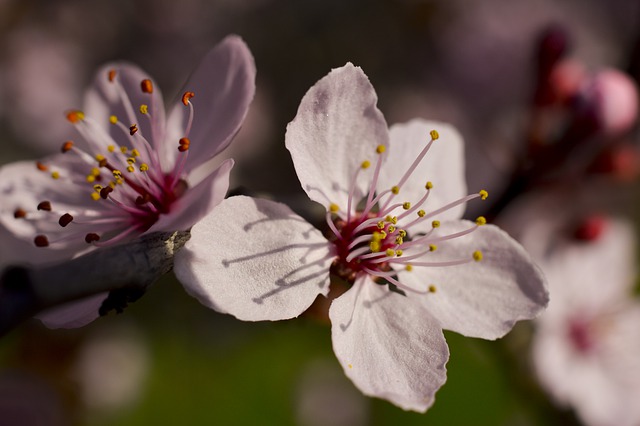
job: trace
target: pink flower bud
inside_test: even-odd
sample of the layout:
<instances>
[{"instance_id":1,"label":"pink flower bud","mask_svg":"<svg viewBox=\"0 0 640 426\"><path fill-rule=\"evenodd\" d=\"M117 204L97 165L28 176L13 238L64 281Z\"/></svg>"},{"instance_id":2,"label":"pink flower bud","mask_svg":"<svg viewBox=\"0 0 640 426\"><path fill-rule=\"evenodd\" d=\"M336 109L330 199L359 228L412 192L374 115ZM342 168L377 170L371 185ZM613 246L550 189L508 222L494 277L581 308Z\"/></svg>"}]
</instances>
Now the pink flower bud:
<instances>
[{"instance_id":1,"label":"pink flower bud","mask_svg":"<svg viewBox=\"0 0 640 426\"><path fill-rule=\"evenodd\" d=\"M620 71L613 69L607 69L597 74L593 79L588 91L592 91L594 97L595 107L595 111L602 131L605 135L612 136L618 135L630 129L635 122L637 117L638 107L638 98L637 89L630 77Z\"/></svg>"}]
</instances>

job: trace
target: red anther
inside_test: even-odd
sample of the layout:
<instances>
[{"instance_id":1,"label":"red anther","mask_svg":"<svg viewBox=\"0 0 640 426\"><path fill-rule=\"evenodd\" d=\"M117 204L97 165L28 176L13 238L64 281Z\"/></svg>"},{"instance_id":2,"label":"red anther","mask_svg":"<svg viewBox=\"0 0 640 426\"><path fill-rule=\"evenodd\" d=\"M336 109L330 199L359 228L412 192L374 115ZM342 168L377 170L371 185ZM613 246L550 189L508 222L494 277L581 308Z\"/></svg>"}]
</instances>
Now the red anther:
<instances>
[{"instance_id":1,"label":"red anther","mask_svg":"<svg viewBox=\"0 0 640 426\"><path fill-rule=\"evenodd\" d=\"M102 199L107 199L110 193L113 192L113 188L110 187L110 186L106 186L100 190L100 195Z\"/></svg>"},{"instance_id":2,"label":"red anther","mask_svg":"<svg viewBox=\"0 0 640 426\"><path fill-rule=\"evenodd\" d=\"M51 203L48 201L43 201L38 204L37 209L38 210L51 211L52 209Z\"/></svg>"},{"instance_id":3,"label":"red anther","mask_svg":"<svg viewBox=\"0 0 640 426\"><path fill-rule=\"evenodd\" d=\"M49 246L49 242L47 237L44 235L38 235L34 238L34 242L37 247L45 247Z\"/></svg>"},{"instance_id":4,"label":"red anther","mask_svg":"<svg viewBox=\"0 0 640 426\"><path fill-rule=\"evenodd\" d=\"M141 88L142 92L147 93L152 93L153 91L153 85L150 79L143 79L141 83Z\"/></svg>"},{"instance_id":5,"label":"red anther","mask_svg":"<svg viewBox=\"0 0 640 426\"><path fill-rule=\"evenodd\" d=\"M150 194L146 193L143 195L141 195L136 198L135 202L137 205L141 205L145 204L151 200Z\"/></svg>"},{"instance_id":6,"label":"red anther","mask_svg":"<svg viewBox=\"0 0 640 426\"><path fill-rule=\"evenodd\" d=\"M61 216L59 220L59 224L61 227L65 227L70 223L72 222L74 218L73 217L71 214L67 213L65 213L65 214Z\"/></svg>"},{"instance_id":7,"label":"red anther","mask_svg":"<svg viewBox=\"0 0 640 426\"><path fill-rule=\"evenodd\" d=\"M581 241L589 242L596 241L602 234L605 229L607 224L607 218L601 215L593 215L584 219L583 222L578 225L574 232L574 237Z\"/></svg>"},{"instance_id":8,"label":"red anther","mask_svg":"<svg viewBox=\"0 0 640 426\"><path fill-rule=\"evenodd\" d=\"M184 137L179 140L179 145L178 149L180 152L184 152L188 150L190 146L190 141L188 138Z\"/></svg>"},{"instance_id":9,"label":"red anther","mask_svg":"<svg viewBox=\"0 0 640 426\"><path fill-rule=\"evenodd\" d=\"M194 97L195 95L195 93L190 91L188 91L184 93L182 97L182 103L186 106L188 106L190 99Z\"/></svg>"},{"instance_id":10,"label":"red anther","mask_svg":"<svg viewBox=\"0 0 640 426\"><path fill-rule=\"evenodd\" d=\"M42 163L38 161L36 163L36 168L37 166L38 170L45 172L43 171L48 171L48 166L47 166Z\"/></svg>"},{"instance_id":11,"label":"red anther","mask_svg":"<svg viewBox=\"0 0 640 426\"><path fill-rule=\"evenodd\" d=\"M108 163L106 159L102 158L104 159L99 160L98 163L99 167L106 167Z\"/></svg>"},{"instance_id":12,"label":"red anther","mask_svg":"<svg viewBox=\"0 0 640 426\"><path fill-rule=\"evenodd\" d=\"M116 70L112 69L108 71L108 78L109 82L113 82L116 76Z\"/></svg>"},{"instance_id":13,"label":"red anther","mask_svg":"<svg viewBox=\"0 0 640 426\"><path fill-rule=\"evenodd\" d=\"M71 122L73 124L75 124L84 119L84 113L81 111L76 110L72 110L72 111L67 112L66 116L67 120Z\"/></svg>"},{"instance_id":14,"label":"red anther","mask_svg":"<svg viewBox=\"0 0 640 426\"><path fill-rule=\"evenodd\" d=\"M94 233L87 233L85 237L85 242L89 244L93 243L91 242L96 242L100 240L100 236L98 234Z\"/></svg>"},{"instance_id":15,"label":"red anther","mask_svg":"<svg viewBox=\"0 0 640 426\"><path fill-rule=\"evenodd\" d=\"M20 218L24 218L27 216L27 212L24 210L20 208L17 208L14 212L14 218L18 219Z\"/></svg>"},{"instance_id":16,"label":"red anther","mask_svg":"<svg viewBox=\"0 0 640 426\"><path fill-rule=\"evenodd\" d=\"M130 131L130 135L133 136L138 130L137 124L132 124L129 129Z\"/></svg>"},{"instance_id":17,"label":"red anther","mask_svg":"<svg viewBox=\"0 0 640 426\"><path fill-rule=\"evenodd\" d=\"M65 153L72 149L73 145L74 145L72 141L68 141L64 142L61 148L61 152L64 153Z\"/></svg>"}]
</instances>

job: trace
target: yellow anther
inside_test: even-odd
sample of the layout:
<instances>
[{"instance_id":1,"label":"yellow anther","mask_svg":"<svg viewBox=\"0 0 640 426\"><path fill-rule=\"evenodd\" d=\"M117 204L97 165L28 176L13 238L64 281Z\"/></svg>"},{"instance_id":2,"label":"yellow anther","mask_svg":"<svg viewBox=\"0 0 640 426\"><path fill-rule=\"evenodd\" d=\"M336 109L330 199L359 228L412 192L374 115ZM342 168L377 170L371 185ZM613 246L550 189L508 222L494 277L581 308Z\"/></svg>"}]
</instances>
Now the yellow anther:
<instances>
[{"instance_id":1,"label":"yellow anther","mask_svg":"<svg viewBox=\"0 0 640 426\"><path fill-rule=\"evenodd\" d=\"M113 189L115 189L116 185L116 182L112 181L110 181L108 185Z\"/></svg>"},{"instance_id":2,"label":"yellow anther","mask_svg":"<svg viewBox=\"0 0 640 426\"><path fill-rule=\"evenodd\" d=\"M86 182L91 183L93 183L95 180L96 179L95 176L91 175L87 175L86 178Z\"/></svg>"},{"instance_id":3,"label":"yellow anther","mask_svg":"<svg viewBox=\"0 0 640 426\"><path fill-rule=\"evenodd\" d=\"M120 149L121 153L125 154L126 152L127 154L128 148L125 146L120 146Z\"/></svg>"},{"instance_id":4,"label":"yellow anther","mask_svg":"<svg viewBox=\"0 0 640 426\"><path fill-rule=\"evenodd\" d=\"M385 224L384 221L380 221L378 222L377 223L377 228L381 230L385 228Z\"/></svg>"},{"instance_id":5,"label":"yellow anther","mask_svg":"<svg viewBox=\"0 0 640 426\"><path fill-rule=\"evenodd\" d=\"M481 261L483 259L483 255L481 251L477 250L479 251L474 251L472 255L474 260L477 262Z\"/></svg>"},{"instance_id":6,"label":"yellow anther","mask_svg":"<svg viewBox=\"0 0 640 426\"><path fill-rule=\"evenodd\" d=\"M332 213L337 213L340 209L338 205L334 203L331 203L329 207L329 211Z\"/></svg>"},{"instance_id":7,"label":"yellow anther","mask_svg":"<svg viewBox=\"0 0 640 426\"><path fill-rule=\"evenodd\" d=\"M135 168L131 165L130 165L127 167L127 171L131 173L135 171Z\"/></svg>"},{"instance_id":8,"label":"yellow anther","mask_svg":"<svg viewBox=\"0 0 640 426\"><path fill-rule=\"evenodd\" d=\"M91 198L95 201L97 201L101 198L99 193L97 192L93 192L90 194Z\"/></svg>"},{"instance_id":9,"label":"yellow anther","mask_svg":"<svg viewBox=\"0 0 640 426\"><path fill-rule=\"evenodd\" d=\"M109 118L109 122L114 125L117 124L118 120L117 116L113 115L112 114Z\"/></svg>"},{"instance_id":10,"label":"yellow anther","mask_svg":"<svg viewBox=\"0 0 640 426\"><path fill-rule=\"evenodd\" d=\"M398 257L402 256L403 252L403 250L399 249L395 251L396 256Z\"/></svg>"},{"instance_id":11,"label":"yellow anther","mask_svg":"<svg viewBox=\"0 0 640 426\"><path fill-rule=\"evenodd\" d=\"M115 179L115 183L119 185L121 185L125 182L124 181L122 178L118 177L116 178Z\"/></svg>"},{"instance_id":12,"label":"yellow anther","mask_svg":"<svg viewBox=\"0 0 640 426\"><path fill-rule=\"evenodd\" d=\"M402 207L403 207L404 210L409 210L411 207L411 203L409 202L404 202Z\"/></svg>"},{"instance_id":13,"label":"yellow anther","mask_svg":"<svg viewBox=\"0 0 640 426\"><path fill-rule=\"evenodd\" d=\"M390 222L395 225L396 223L397 225L397 218L398 217L395 216L391 217L391 218Z\"/></svg>"},{"instance_id":14,"label":"yellow anther","mask_svg":"<svg viewBox=\"0 0 640 426\"><path fill-rule=\"evenodd\" d=\"M400 190L399 186L396 185L391 188L391 191L392 193L397 195L398 194Z\"/></svg>"},{"instance_id":15,"label":"yellow anther","mask_svg":"<svg viewBox=\"0 0 640 426\"><path fill-rule=\"evenodd\" d=\"M139 157L140 155L139 151L136 149L132 149L131 152L131 156L135 158L135 157Z\"/></svg>"},{"instance_id":16,"label":"yellow anther","mask_svg":"<svg viewBox=\"0 0 640 426\"><path fill-rule=\"evenodd\" d=\"M476 217L475 223L479 226L485 225L487 222L485 217L481 216L480 215L477 219Z\"/></svg>"},{"instance_id":17,"label":"yellow anther","mask_svg":"<svg viewBox=\"0 0 640 426\"><path fill-rule=\"evenodd\" d=\"M386 147L383 145L378 145L376 148L376 152L377 154L381 154L385 152L386 151Z\"/></svg>"},{"instance_id":18,"label":"yellow anther","mask_svg":"<svg viewBox=\"0 0 640 426\"><path fill-rule=\"evenodd\" d=\"M439 139L439 134L435 129L430 131L430 135L433 141Z\"/></svg>"},{"instance_id":19,"label":"yellow anther","mask_svg":"<svg viewBox=\"0 0 640 426\"><path fill-rule=\"evenodd\" d=\"M144 115L146 115L148 112L148 105L144 104L141 104L139 108L140 113Z\"/></svg>"},{"instance_id":20,"label":"yellow anther","mask_svg":"<svg viewBox=\"0 0 640 426\"><path fill-rule=\"evenodd\" d=\"M398 232L399 236L402 236L400 237L405 238L407 234L407 232L405 230L401 229Z\"/></svg>"},{"instance_id":21,"label":"yellow anther","mask_svg":"<svg viewBox=\"0 0 640 426\"><path fill-rule=\"evenodd\" d=\"M386 215L388 216L385 216L384 221L389 222L391 222L392 217L390 215Z\"/></svg>"},{"instance_id":22,"label":"yellow anther","mask_svg":"<svg viewBox=\"0 0 640 426\"><path fill-rule=\"evenodd\" d=\"M141 172L145 172L149 170L149 168L148 164L144 163L142 164L141 164L139 168Z\"/></svg>"},{"instance_id":23,"label":"yellow anther","mask_svg":"<svg viewBox=\"0 0 640 426\"><path fill-rule=\"evenodd\" d=\"M133 157L128 157L130 158L126 158L128 159L126 160L129 165L134 164L136 161L137 160Z\"/></svg>"},{"instance_id":24,"label":"yellow anther","mask_svg":"<svg viewBox=\"0 0 640 426\"><path fill-rule=\"evenodd\" d=\"M96 167L93 167L91 170L91 175L95 176L96 177L100 175L100 169Z\"/></svg>"},{"instance_id":25,"label":"yellow anther","mask_svg":"<svg viewBox=\"0 0 640 426\"><path fill-rule=\"evenodd\" d=\"M424 210L419 210L417 213L418 216L422 218L423 217L427 214L426 213Z\"/></svg>"},{"instance_id":26,"label":"yellow anther","mask_svg":"<svg viewBox=\"0 0 640 426\"><path fill-rule=\"evenodd\" d=\"M112 171L112 173L115 179L116 178L120 177L122 176L122 172L120 170L116 169Z\"/></svg>"},{"instance_id":27,"label":"yellow anther","mask_svg":"<svg viewBox=\"0 0 640 426\"><path fill-rule=\"evenodd\" d=\"M98 184L97 184L93 186L94 191L99 192L100 192L100 191L103 187L102 185Z\"/></svg>"},{"instance_id":28,"label":"yellow anther","mask_svg":"<svg viewBox=\"0 0 640 426\"><path fill-rule=\"evenodd\" d=\"M392 225L390 225L387 229L387 230L389 233L393 233L396 229L396 227Z\"/></svg>"},{"instance_id":29,"label":"yellow anther","mask_svg":"<svg viewBox=\"0 0 640 426\"><path fill-rule=\"evenodd\" d=\"M429 246L429 250L432 252L437 250L437 245L433 244L430 244Z\"/></svg>"},{"instance_id":30,"label":"yellow anther","mask_svg":"<svg viewBox=\"0 0 640 426\"><path fill-rule=\"evenodd\" d=\"M425 186L425 189L430 190L433 188L433 183L430 181L428 181Z\"/></svg>"},{"instance_id":31,"label":"yellow anther","mask_svg":"<svg viewBox=\"0 0 640 426\"><path fill-rule=\"evenodd\" d=\"M372 235L372 241L379 241L383 238L382 237L380 233L381 232L376 231L374 231Z\"/></svg>"},{"instance_id":32,"label":"yellow anther","mask_svg":"<svg viewBox=\"0 0 640 426\"><path fill-rule=\"evenodd\" d=\"M379 252L381 247L381 246L379 241L371 241L369 245L371 252Z\"/></svg>"},{"instance_id":33,"label":"yellow anther","mask_svg":"<svg viewBox=\"0 0 640 426\"><path fill-rule=\"evenodd\" d=\"M108 145L107 150L109 151L107 152L113 153L115 150L115 146L113 145Z\"/></svg>"},{"instance_id":34,"label":"yellow anther","mask_svg":"<svg viewBox=\"0 0 640 426\"><path fill-rule=\"evenodd\" d=\"M477 194L479 194L481 199L484 200L486 200L487 199L489 194L488 193L486 190L482 190Z\"/></svg>"},{"instance_id":35,"label":"yellow anther","mask_svg":"<svg viewBox=\"0 0 640 426\"><path fill-rule=\"evenodd\" d=\"M428 291L431 293L435 293L437 290L435 285L431 284L430 286L429 284Z\"/></svg>"},{"instance_id":36,"label":"yellow anther","mask_svg":"<svg viewBox=\"0 0 640 426\"><path fill-rule=\"evenodd\" d=\"M381 239L386 239L387 235L388 234L384 231L381 231L379 232Z\"/></svg>"},{"instance_id":37,"label":"yellow anther","mask_svg":"<svg viewBox=\"0 0 640 426\"><path fill-rule=\"evenodd\" d=\"M396 253L393 249L387 249L385 252L386 256L389 257L393 257L397 254Z\"/></svg>"},{"instance_id":38,"label":"yellow anther","mask_svg":"<svg viewBox=\"0 0 640 426\"><path fill-rule=\"evenodd\" d=\"M395 240L396 244L399 245L403 244L403 238L399 236L397 236Z\"/></svg>"},{"instance_id":39,"label":"yellow anther","mask_svg":"<svg viewBox=\"0 0 640 426\"><path fill-rule=\"evenodd\" d=\"M433 228L437 228L440 227L440 221L436 220L432 221L432 226Z\"/></svg>"},{"instance_id":40,"label":"yellow anther","mask_svg":"<svg viewBox=\"0 0 640 426\"><path fill-rule=\"evenodd\" d=\"M407 272L411 272L413 270L413 266L410 264L406 264L405 269Z\"/></svg>"},{"instance_id":41,"label":"yellow anther","mask_svg":"<svg viewBox=\"0 0 640 426\"><path fill-rule=\"evenodd\" d=\"M98 161L102 161L106 159L104 155L100 154L96 154L94 158Z\"/></svg>"},{"instance_id":42,"label":"yellow anther","mask_svg":"<svg viewBox=\"0 0 640 426\"><path fill-rule=\"evenodd\" d=\"M55 171L51 173L51 177L54 179L59 179L60 177L60 176L59 172Z\"/></svg>"},{"instance_id":43,"label":"yellow anther","mask_svg":"<svg viewBox=\"0 0 640 426\"><path fill-rule=\"evenodd\" d=\"M362 169L366 169L370 167L371 164L370 161L366 160L361 163L361 167Z\"/></svg>"}]
</instances>

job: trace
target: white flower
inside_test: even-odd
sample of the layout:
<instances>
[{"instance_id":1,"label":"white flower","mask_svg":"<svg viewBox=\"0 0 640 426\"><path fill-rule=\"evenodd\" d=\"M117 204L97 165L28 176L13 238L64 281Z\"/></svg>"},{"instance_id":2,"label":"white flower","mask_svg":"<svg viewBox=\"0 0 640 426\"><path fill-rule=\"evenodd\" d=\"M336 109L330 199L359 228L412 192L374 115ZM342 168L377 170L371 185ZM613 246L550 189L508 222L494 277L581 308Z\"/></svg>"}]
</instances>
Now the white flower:
<instances>
[{"instance_id":1,"label":"white flower","mask_svg":"<svg viewBox=\"0 0 640 426\"><path fill-rule=\"evenodd\" d=\"M388 129L383 116L376 106L377 95L361 69L348 64L320 80L305 94L296 117L287 127L286 142L303 188L311 199L325 205L330 232L328 238L281 203L245 197L230 197L193 229L193 237L176 257L175 272L186 288L204 304L243 320L278 320L294 317L305 311L319 294L328 295L331 274L346 281L352 288L332 302L330 312L334 350L347 375L365 394L384 398L405 409L424 411L433 403L435 391L447 380L445 366L449 354L442 328L492 340L505 334L517 320L532 318L545 306L548 297L542 277L520 245L494 226L459 220L467 200L486 196L486 191L466 196L461 136L449 125L418 120Z\"/></svg>"},{"instance_id":2,"label":"white flower","mask_svg":"<svg viewBox=\"0 0 640 426\"><path fill-rule=\"evenodd\" d=\"M535 369L541 384L559 405L572 407L586 425L601 426L640 425L640 339L640 304L630 296L637 273L632 226L619 220L604 221L593 217L580 227L574 238L561 238L561 234L548 222L532 223L522 240L525 246L531 248L548 278L551 300L548 310L538 320L532 349Z\"/></svg>"},{"instance_id":3,"label":"white flower","mask_svg":"<svg viewBox=\"0 0 640 426\"><path fill-rule=\"evenodd\" d=\"M68 110L66 117L79 133L79 140L62 142L61 153L38 161L26 161L5 165L0 170L0 223L3 228L0 233L10 236L1 240L3 263L16 262L38 264L54 260L67 260L96 247L116 244L153 232L186 231L222 201L227 191L233 160L229 159L218 165L210 161L230 144L242 123L255 91L255 66L249 49L238 36L229 36L209 52L191 76L166 118L163 95L153 80L137 66L125 63L109 63L98 71L94 84L86 93L84 110ZM53 316L45 315L45 323L50 326L80 326L96 318L105 295L97 295L81 303L60 307Z\"/></svg>"}]
</instances>

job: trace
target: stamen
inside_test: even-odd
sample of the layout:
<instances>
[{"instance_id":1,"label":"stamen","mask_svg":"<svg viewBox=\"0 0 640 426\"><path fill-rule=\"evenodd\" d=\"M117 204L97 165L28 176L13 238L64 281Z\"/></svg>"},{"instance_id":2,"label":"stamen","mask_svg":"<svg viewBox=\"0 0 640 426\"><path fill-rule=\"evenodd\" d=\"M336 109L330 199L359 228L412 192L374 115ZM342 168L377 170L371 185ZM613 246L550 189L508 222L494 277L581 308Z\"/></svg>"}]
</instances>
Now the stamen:
<instances>
[{"instance_id":1,"label":"stamen","mask_svg":"<svg viewBox=\"0 0 640 426\"><path fill-rule=\"evenodd\" d=\"M131 136L132 136L138 132L138 129L137 124L133 123L129 128L129 132Z\"/></svg>"},{"instance_id":2,"label":"stamen","mask_svg":"<svg viewBox=\"0 0 640 426\"><path fill-rule=\"evenodd\" d=\"M147 93L151 94L153 91L153 85L150 79L145 79L141 81L141 89L143 93Z\"/></svg>"},{"instance_id":3,"label":"stamen","mask_svg":"<svg viewBox=\"0 0 640 426\"><path fill-rule=\"evenodd\" d=\"M94 233L87 233L85 237L85 242L88 244L92 244L90 243L96 242L100 240L100 236L98 234Z\"/></svg>"},{"instance_id":4,"label":"stamen","mask_svg":"<svg viewBox=\"0 0 640 426\"><path fill-rule=\"evenodd\" d=\"M66 116L67 120L73 124L76 124L84 120L85 116L83 112L78 110L71 110L66 113Z\"/></svg>"},{"instance_id":5,"label":"stamen","mask_svg":"<svg viewBox=\"0 0 640 426\"><path fill-rule=\"evenodd\" d=\"M65 153L71 150L73 146L74 145L72 141L68 141L64 142L61 148L61 152L64 153Z\"/></svg>"},{"instance_id":6,"label":"stamen","mask_svg":"<svg viewBox=\"0 0 640 426\"><path fill-rule=\"evenodd\" d=\"M59 224L61 227L65 227L72 222L74 218L73 217L71 214L67 213L65 213L65 214L61 216L59 220Z\"/></svg>"},{"instance_id":7,"label":"stamen","mask_svg":"<svg viewBox=\"0 0 640 426\"><path fill-rule=\"evenodd\" d=\"M51 211L52 209L51 203L48 201L43 201L39 203L37 207L37 210L41 211Z\"/></svg>"},{"instance_id":8,"label":"stamen","mask_svg":"<svg viewBox=\"0 0 640 426\"><path fill-rule=\"evenodd\" d=\"M49 246L49 242L47 237L44 235L38 235L34 238L34 242L37 247L47 247Z\"/></svg>"},{"instance_id":9,"label":"stamen","mask_svg":"<svg viewBox=\"0 0 640 426\"><path fill-rule=\"evenodd\" d=\"M195 95L195 93L190 91L187 91L183 94L182 99L182 103L186 106L188 106L190 102L190 99L194 97Z\"/></svg>"},{"instance_id":10,"label":"stamen","mask_svg":"<svg viewBox=\"0 0 640 426\"><path fill-rule=\"evenodd\" d=\"M108 71L108 80L109 82L113 82L116 76L116 70L112 69Z\"/></svg>"},{"instance_id":11,"label":"stamen","mask_svg":"<svg viewBox=\"0 0 640 426\"><path fill-rule=\"evenodd\" d=\"M42 163L38 161L37 160L36 165L37 169L44 172L44 171L48 171L48 166L47 166Z\"/></svg>"},{"instance_id":12,"label":"stamen","mask_svg":"<svg viewBox=\"0 0 640 426\"><path fill-rule=\"evenodd\" d=\"M17 208L14 212L14 218L18 219L23 218L24 218L27 216L27 212L24 210L20 208Z\"/></svg>"},{"instance_id":13,"label":"stamen","mask_svg":"<svg viewBox=\"0 0 640 426\"><path fill-rule=\"evenodd\" d=\"M178 149L181 153L182 152L188 151L188 150L190 146L190 139L184 137L179 140L179 145Z\"/></svg>"}]
</instances>

